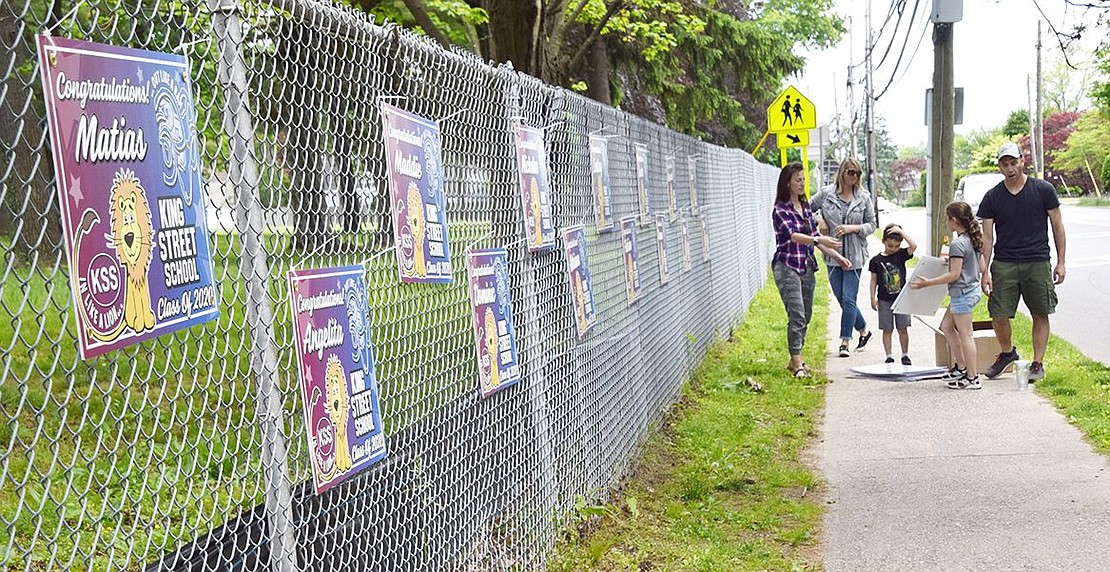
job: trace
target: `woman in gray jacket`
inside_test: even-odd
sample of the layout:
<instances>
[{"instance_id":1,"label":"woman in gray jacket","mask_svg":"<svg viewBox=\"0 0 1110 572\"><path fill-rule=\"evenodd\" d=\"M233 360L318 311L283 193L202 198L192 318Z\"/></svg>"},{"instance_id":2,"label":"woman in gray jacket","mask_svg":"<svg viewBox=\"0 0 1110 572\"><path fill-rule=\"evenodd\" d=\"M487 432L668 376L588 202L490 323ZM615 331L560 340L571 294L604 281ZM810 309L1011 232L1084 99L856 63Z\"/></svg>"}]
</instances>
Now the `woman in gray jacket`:
<instances>
[{"instance_id":1,"label":"woman in gray jacket","mask_svg":"<svg viewBox=\"0 0 1110 572\"><path fill-rule=\"evenodd\" d=\"M860 333L855 350L862 350L872 336L857 303L861 273L869 257L867 238L877 227L877 221L870 195L860 184L862 171L857 161L849 158L842 161L837 172L835 182L812 197L811 204L814 211L819 211L831 235L842 241L839 253L851 262L851 267L845 269L825 253L824 258L828 272L830 284L842 310L840 325L840 338L839 357L849 357L849 345L853 328Z\"/></svg>"}]
</instances>

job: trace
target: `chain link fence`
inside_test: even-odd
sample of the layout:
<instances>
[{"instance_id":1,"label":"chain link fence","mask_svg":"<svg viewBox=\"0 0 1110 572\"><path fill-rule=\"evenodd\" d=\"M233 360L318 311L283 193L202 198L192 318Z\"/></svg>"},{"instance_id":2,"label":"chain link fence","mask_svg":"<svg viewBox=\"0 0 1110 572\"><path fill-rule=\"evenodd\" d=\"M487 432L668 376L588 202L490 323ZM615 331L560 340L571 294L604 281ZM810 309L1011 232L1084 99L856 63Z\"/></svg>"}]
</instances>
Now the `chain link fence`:
<instances>
[{"instance_id":1,"label":"chain link fence","mask_svg":"<svg viewBox=\"0 0 1110 572\"><path fill-rule=\"evenodd\" d=\"M0 251L3 257L0 285L0 523L0 562L6 570L540 570L563 525L573 521L576 503L598 501L626 473L642 439L680 395L680 388L713 340L727 334L765 280L771 237L769 213L778 171L740 151L708 145L457 50L445 50L394 25L379 26L350 8L307 0L264 2L126 0L16 0L0 4L0 139ZM220 289L220 319L82 362L76 347L77 320L71 296L34 41L47 28L54 35L187 55L191 66L216 279ZM385 460L321 495L313 492L285 275L290 269L366 263L371 325L389 454ZM399 284L394 260L379 101L383 99L440 123L455 283L446 285ZM599 323L582 342L576 336L564 251L531 253L525 248L514 142L515 124L544 128L556 227L584 224ZM522 383L483 399L479 395L463 249L498 246L508 248ZM679 216L665 231L671 280L660 284L654 226L637 227L644 298L631 307L626 302L620 232L595 232L587 136L601 133L608 137L614 219L638 213L635 145L646 145L651 212L668 214L667 171L671 162ZM682 269L681 217L687 217L693 267ZM699 211L691 211L689 167L695 167ZM698 213L704 213L709 244L703 245Z\"/></svg>"}]
</instances>

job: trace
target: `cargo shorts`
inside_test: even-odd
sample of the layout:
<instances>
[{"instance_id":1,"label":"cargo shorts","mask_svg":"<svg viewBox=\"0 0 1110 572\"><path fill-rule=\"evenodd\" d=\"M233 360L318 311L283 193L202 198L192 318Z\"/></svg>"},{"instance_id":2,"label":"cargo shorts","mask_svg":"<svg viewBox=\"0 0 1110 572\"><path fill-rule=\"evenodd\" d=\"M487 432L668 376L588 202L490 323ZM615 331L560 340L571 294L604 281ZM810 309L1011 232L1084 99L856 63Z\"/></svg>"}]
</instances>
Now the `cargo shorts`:
<instances>
[{"instance_id":1,"label":"cargo shorts","mask_svg":"<svg viewBox=\"0 0 1110 572\"><path fill-rule=\"evenodd\" d=\"M1020 263L993 261L990 268L993 287L988 303L988 310L991 318L1013 318L1016 312L1019 298L1023 300L1031 315L1048 315L1053 314L1058 300L1054 289L1051 261L1043 261Z\"/></svg>"}]
</instances>

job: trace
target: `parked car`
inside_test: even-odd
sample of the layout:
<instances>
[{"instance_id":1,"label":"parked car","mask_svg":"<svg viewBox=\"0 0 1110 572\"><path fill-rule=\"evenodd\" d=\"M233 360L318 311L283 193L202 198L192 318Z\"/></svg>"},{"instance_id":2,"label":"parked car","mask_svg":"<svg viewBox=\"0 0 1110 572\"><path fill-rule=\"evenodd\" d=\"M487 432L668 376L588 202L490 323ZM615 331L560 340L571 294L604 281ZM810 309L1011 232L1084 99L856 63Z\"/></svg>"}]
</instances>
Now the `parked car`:
<instances>
[{"instance_id":1,"label":"parked car","mask_svg":"<svg viewBox=\"0 0 1110 572\"><path fill-rule=\"evenodd\" d=\"M976 173L969 174L961 178L955 194L955 200L960 200L968 203L971 207L973 213L977 211L980 203L987 192L1003 180L1004 176L1000 173Z\"/></svg>"},{"instance_id":2,"label":"parked car","mask_svg":"<svg viewBox=\"0 0 1110 572\"><path fill-rule=\"evenodd\" d=\"M892 204L887 198L879 196L881 197L877 197L877 211L881 214L889 213L892 209Z\"/></svg>"}]
</instances>

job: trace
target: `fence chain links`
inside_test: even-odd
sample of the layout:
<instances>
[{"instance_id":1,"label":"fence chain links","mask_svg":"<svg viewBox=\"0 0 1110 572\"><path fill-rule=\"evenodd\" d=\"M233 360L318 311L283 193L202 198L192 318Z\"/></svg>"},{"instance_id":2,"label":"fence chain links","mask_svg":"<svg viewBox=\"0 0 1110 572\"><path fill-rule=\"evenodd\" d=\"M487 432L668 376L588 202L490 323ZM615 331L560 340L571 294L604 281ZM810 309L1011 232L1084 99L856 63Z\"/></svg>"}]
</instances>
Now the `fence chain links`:
<instances>
[{"instance_id":1,"label":"fence chain links","mask_svg":"<svg viewBox=\"0 0 1110 572\"><path fill-rule=\"evenodd\" d=\"M310 0L236 0L26 2L0 5L0 37L5 45L0 92L0 250L3 254L0 287L0 442L0 562L6 570L541 570L548 552L582 498L595 503L626 471L647 431L679 397L681 386L712 343L740 319L766 276L770 250L770 209L778 171L737 150L709 145L457 50L446 50L394 25L379 26L351 8ZM59 36L186 55L190 60L207 202L206 209L221 304L220 319L81 362L44 113L34 35L45 29ZM290 269L366 263L371 325L389 457L319 496L313 492L285 275ZM455 283L444 285L399 284L396 273L379 102L384 100L440 123ZM585 225L598 325L578 341L563 248L533 254L526 249L515 150L515 127L520 123L544 130L556 227ZM484 399L479 396L464 259L466 247L507 247L523 383ZM633 305L626 298L621 232L596 232L588 144L591 133L607 139L614 219L639 215L637 145L647 157L642 165L651 219L636 225L643 296ZM664 220L667 281L661 279L655 215Z\"/></svg>"}]
</instances>

